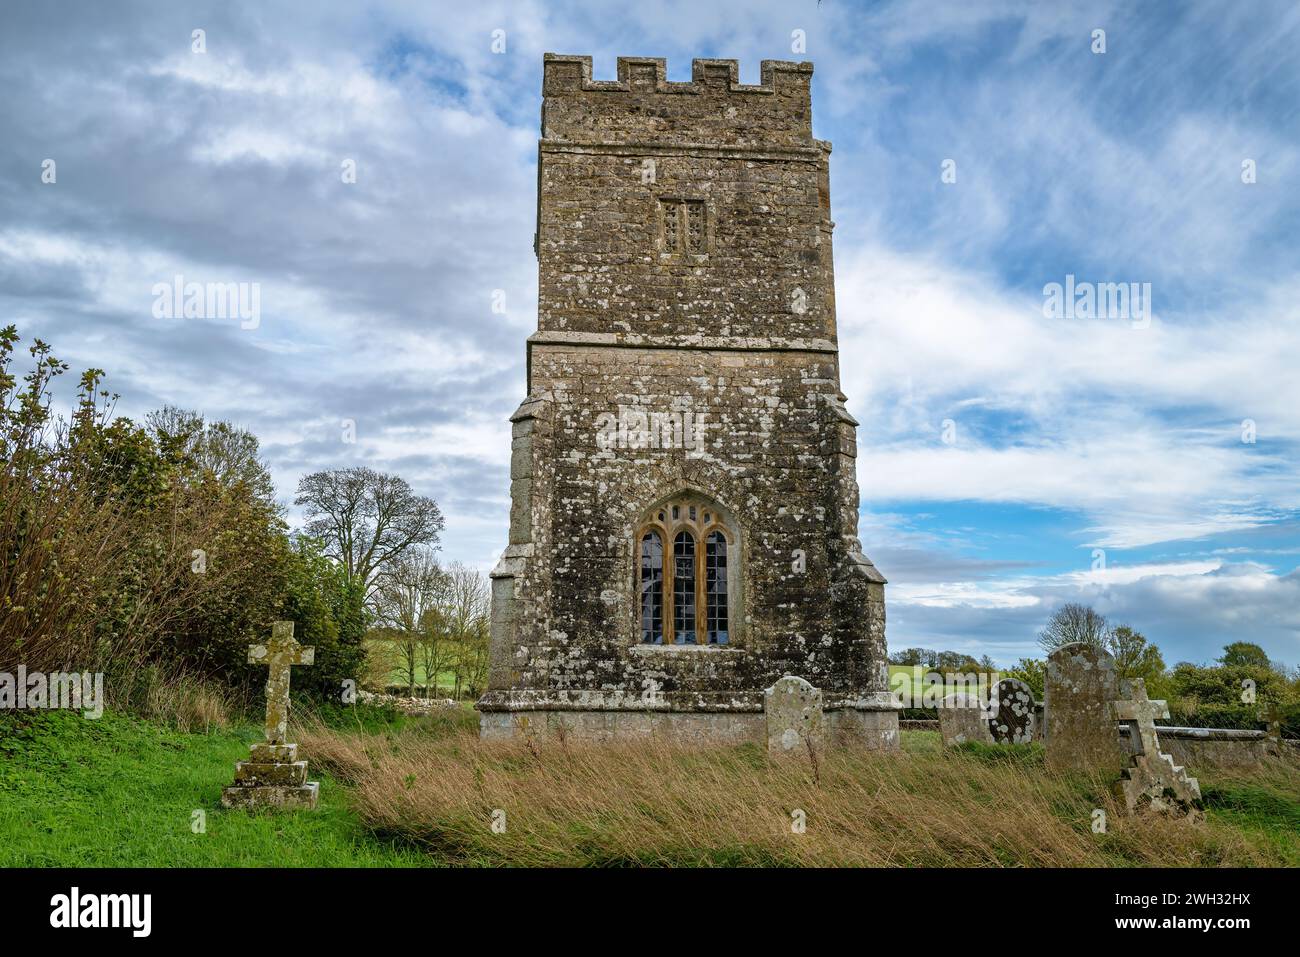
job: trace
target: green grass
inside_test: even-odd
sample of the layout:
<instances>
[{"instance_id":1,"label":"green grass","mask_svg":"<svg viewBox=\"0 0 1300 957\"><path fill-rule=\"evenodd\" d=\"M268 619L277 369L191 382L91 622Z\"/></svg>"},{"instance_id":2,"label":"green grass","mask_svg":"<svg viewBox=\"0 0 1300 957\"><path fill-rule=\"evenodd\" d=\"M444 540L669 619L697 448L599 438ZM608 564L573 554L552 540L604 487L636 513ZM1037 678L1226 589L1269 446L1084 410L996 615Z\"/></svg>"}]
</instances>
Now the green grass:
<instances>
[{"instance_id":1,"label":"green grass","mask_svg":"<svg viewBox=\"0 0 1300 957\"><path fill-rule=\"evenodd\" d=\"M324 772L325 760L313 761L310 778L321 781L321 806L313 813L223 811L219 794L261 730L249 724L208 734L185 733L110 711L97 721L64 712L0 712L0 866L322 866L436 866L450 859L426 841L422 848L401 827L367 826L354 808L364 803L349 784ZM507 772L508 794L538 800L529 783L554 760L571 760L563 752L534 754L525 748L474 758L476 714L467 707L414 718L383 709L332 705L312 712L318 742L361 738L381 746L359 765L364 782L372 782L372 761L427 742L430 759L392 786L407 792L416 776L429 787L442 787L453 811L475 788L459 789L449 777L460 762ZM1042 764L1041 747L996 748L974 745L944 750L936 732L906 731L901 734L904 754L891 763L864 760L849 764L895 788L899 800L915 799L979 822L1015 797L1010 785ZM1295 768L1270 765L1248 770L1197 768L1205 798L1209 830L1199 862L1221 845L1229 861L1242 860L1239 837L1260 850L1253 856L1291 866L1300 865L1300 797ZM767 778L767 758L761 746L748 745L687 757L674 779L686 783L719 775L742 782ZM648 861L759 862L763 855L722 832L676 856L671 847L654 849ZM1114 835L1098 839L1100 857L1108 866L1149 863L1150 848L1118 826ZM1044 794L1052 814L1086 831L1094 797L1086 788ZM607 845L593 832L587 863L637 863L636 854ZM603 791L620 767L601 765L596 792ZM925 820L913 817L889 824L909 833ZM195 811L206 813L206 833L192 831ZM1181 841L1193 832L1172 828L1167 833ZM840 760L827 756L826 773ZM1005 863L1024 862L1009 851ZM883 805L876 816L892 820Z\"/></svg>"},{"instance_id":2,"label":"green grass","mask_svg":"<svg viewBox=\"0 0 1300 957\"><path fill-rule=\"evenodd\" d=\"M248 744L261 738L254 726L207 734L185 734L111 712L94 721L61 711L0 714L0 866L234 867L239 866L428 866L436 861L412 848L374 839L349 809L343 788L314 769L310 777L321 781L320 807L313 813L226 811L219 806L221 788L232 782L235 762L248 756ZM206 833L191 831L196 810L206 814ZM381 721L373 720L366 729L377 730Z\"/></svg>"},{"instance_id":3,"label":"green grass","mask_svg":"<svg viewBox=\"0 0 1300 957\"><path fill-rule=\"evenodd\" d=\"M1210 814L1224 823L1269 843L1278 856L1291 862L1291 866L1300 866L1300 795L1293 792L1285 782L1268 773L1261 774L1258 779L1246 782L1211 771L1198 771L1203 797Z\"/></svg>"}]
</instances>

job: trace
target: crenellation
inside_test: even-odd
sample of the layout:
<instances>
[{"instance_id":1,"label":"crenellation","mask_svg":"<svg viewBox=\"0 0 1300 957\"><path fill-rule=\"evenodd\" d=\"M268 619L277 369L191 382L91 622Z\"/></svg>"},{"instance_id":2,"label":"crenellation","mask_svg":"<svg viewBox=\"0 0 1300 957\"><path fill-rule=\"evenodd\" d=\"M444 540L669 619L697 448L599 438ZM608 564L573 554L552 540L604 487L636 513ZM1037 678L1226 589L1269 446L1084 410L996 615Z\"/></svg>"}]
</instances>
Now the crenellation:
<instances>
[{"instance_id":1,"label":"crenellation","mask_svg":"<svg viewBox=\"0 0 1300 957\"><path fill-rule=\"evenodd\" d=\"M801 149L816 155L826 147L812 138L810 88L812 64L763 60L760 84L740 84L737 63L732 60L693 60L691 82L667 81L665 60L650 58L618 58L618 80L592 80L591 58L547 54L544 63L542 144L570 143L624 145L695 145L705 148L762 147L780 149Z\"/></svg>"},{"instance_id":2,"label":"crenellation","mask_svg":"<svg viewBox=\"0 0 1300 957\"><path fill-rule=\"evenodd\" d=\"M692 80L685 82L667 80L667 59L647 57L617 57L616 80L593 80L592 57L546 53L544 57L544 96L561 95L568 92L630 92L639 91L675 95L700 95L715 90L730 94L778 95L808 98L813 67L810 62L762 60L759 84L740 84L739 65L735 59L713 59L697 58L692 60Z\"/></svg>"}]
</instances>

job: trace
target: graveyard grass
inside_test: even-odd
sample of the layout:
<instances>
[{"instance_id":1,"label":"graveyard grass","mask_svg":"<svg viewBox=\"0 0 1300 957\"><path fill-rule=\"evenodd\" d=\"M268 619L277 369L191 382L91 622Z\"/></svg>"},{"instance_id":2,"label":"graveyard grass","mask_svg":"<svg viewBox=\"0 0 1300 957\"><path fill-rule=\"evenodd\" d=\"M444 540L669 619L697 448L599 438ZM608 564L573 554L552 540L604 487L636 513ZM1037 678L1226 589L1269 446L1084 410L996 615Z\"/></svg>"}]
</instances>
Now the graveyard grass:
<instances>
[{"instance_id":1,"label":"graveyard grass","mask_svg":"<svg viewBox=\"0 0 1300 957\"><path fill-rule=\"evenodd\" d=\"M1208 808L1205 822L1194 825L1152 817L1127 819L1102 782L1047 773L1038 746L942 748L933 732L905 732L902 754L823 753L773 761L753 746L688 749L633 743L596 747L560 741L480 742L474 713L465 708L432 717L403 718L379 709L357 708L304 717L294 733L321 788L321 807L309 813L222 811L218 796L261 729L253 725L190 734L114 713L92 722L66 713L0 714L0 864L45 866L846 865L1015 866L1300 865L1300 767L1283 761L1231 772L1197 768ZM1092 811L1099 806L1109 815L1107 834L1092 833ZM190 830L194 810L206 812L206 834ZM490 829L495 810L505 811L505 833ZM796 809L806 813L805 833L791 830Z\"/></svg>"},{"instance_id":2,"label":"graveyard grass","mask_svg":"<svg viewBox=\"0 0 1300 957\"><path fill-rule=\"evenodd\" d=\"M375 838L359 821L338 783L310 768L312 778L321 780L320 808L309 813L257 814L220 808L220 789L232 782L236 761L248 758L248 744L263 738L261 726L251 724L232 730L188 734L109 711L96 721L66 712L0 712L0 866L98 867L385 866L427 866L439 863L424 853ZM200 809L206 814L206 833L192 832L193 813Z\"/></svg>"}]
</instances>

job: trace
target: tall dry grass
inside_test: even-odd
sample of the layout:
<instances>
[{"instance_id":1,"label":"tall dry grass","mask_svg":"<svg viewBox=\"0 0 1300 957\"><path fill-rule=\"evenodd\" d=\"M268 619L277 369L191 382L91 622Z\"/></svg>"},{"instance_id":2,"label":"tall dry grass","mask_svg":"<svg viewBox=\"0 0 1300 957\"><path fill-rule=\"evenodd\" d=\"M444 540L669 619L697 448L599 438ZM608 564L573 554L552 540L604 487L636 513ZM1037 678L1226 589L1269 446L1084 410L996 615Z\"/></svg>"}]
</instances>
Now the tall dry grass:
<instances>
[{"instance_id":1,"label":"tall dry grass","mask_svg":"<svg viewBox=\"0 0 1300 957\"><path fill-rule=\"evenodd\" d=\"M299 731L309 758L351 786L359 814L375 832L410 839L453 864L528 866L648 865L967 866L1267 865L1280 863L1277 849L1235 828L1149 817L1127 818L1102 781L1048 773L1034 751L1000 755L925 748L890 754L836 752L771 761L759 747L684 748L657 741L598 746L557 741L483 742L470 730L436 738L415 729L394 735L338 734L317 724ZM1105 810L1109 833L1092 833L1093 808ZM489 825L495 810L505 811L505 832L494 833ZM795 833L796 811L806 815L805 833ZM1300 775L1291 770L1290 782L1300 789Z\"/></svg>"},{"instance_id":2,"label":"tall dry grass","mask_svg":"<svg viewBox=\"0 0 1300 957\"><path fill-rule=\"evenodd\" d=\"M134 708L148 718L171 725L184 732L207 734L230 727L232 712L244 714L249 711L248 704L235 690L182 672L167 675L158 669L149 669L141 689L140 700L133 702Z\"/></svg>"}]
</instances>

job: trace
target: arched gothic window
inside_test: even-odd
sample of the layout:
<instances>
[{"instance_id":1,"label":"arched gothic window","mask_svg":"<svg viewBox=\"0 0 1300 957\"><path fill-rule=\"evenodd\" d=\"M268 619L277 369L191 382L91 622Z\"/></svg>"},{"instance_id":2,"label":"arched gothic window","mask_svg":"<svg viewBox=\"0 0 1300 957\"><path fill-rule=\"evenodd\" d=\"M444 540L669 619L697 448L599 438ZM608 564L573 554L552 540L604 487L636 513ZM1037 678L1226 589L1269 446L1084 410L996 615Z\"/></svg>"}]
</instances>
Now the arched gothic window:
<instances>
[{"instance_id":1,"label":"arched gothic window","mask_svg":"<svg viewBox=\"0 0 1300 957\"><path fill-rule=\"evenodd\" d=\"M686 645L702 644L727 645L733 632L732 617L736 612L737 531L715 506L693 496L683 496L652 509L637 530L637 576L640 598L640 627L642 643Z\"/></svg>"}]
</instances>

